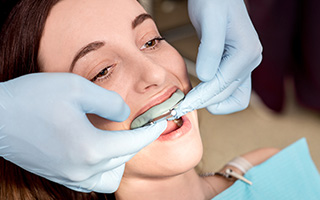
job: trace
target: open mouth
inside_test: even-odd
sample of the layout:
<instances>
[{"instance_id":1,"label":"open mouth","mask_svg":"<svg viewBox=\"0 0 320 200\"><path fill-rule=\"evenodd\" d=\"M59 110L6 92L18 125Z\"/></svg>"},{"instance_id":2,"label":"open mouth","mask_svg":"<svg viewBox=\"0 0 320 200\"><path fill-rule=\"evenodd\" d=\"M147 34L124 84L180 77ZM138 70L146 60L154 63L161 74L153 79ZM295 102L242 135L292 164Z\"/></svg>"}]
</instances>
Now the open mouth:
<instances>
[{"instance_id":1,"label":"open mouth","mask_svg":"<svg viewBox=\"0 0 320 200\"><path fill-rule=\"evenodd\" d=\"M177 126L179 128L183 125L183 121L181 117L177 119L174 119L173 121Z\"/></svg>"},{"instance_id":2,"label":"open mouth","mask_svg":"<svg viewBox=\"0 0 320 200\"><path fill-rule=\"evenodd\" d=\"M161 134L157 140L160 141L171 141L181 137L189 132L191 132L190 131L192 127L191 121L190 121L188 116L185 115L180 118L176 120L170 121L167 122L167 127L165 131Z\"/></svg>"},{"instance_id":3,"label":"open mouth","mask_svg":"<svg viewBox=\"0 0 320 200\"><path fill-rule=\"evenodd\" d=\"M145 112L134 119L131 124L131 129L139 128L152 123L158 120L163 119L168 119L165 117L171 116L170 114L173 109L176 108L183 99L185 95L184 94L181 90L177 89L176 92L173 93L170 98L169 98L165 101L157 105L152 107ZM184 121L180 118L172 121L174 125L178 128L182 126L183 122Z\"/></svg>"},{"instance_id":4,"label":"open mouth","mask_svg":"<svg viewBox=\"0 0 320 200\"><path fill-rule=\"evenodd\" d=\"M170 121L168 121L166 130L161 134L164 135L165 135L177 130L183 126L184 120L183 122L183 117L180 117L180 118Z\"/></svg>"}]
</instances>

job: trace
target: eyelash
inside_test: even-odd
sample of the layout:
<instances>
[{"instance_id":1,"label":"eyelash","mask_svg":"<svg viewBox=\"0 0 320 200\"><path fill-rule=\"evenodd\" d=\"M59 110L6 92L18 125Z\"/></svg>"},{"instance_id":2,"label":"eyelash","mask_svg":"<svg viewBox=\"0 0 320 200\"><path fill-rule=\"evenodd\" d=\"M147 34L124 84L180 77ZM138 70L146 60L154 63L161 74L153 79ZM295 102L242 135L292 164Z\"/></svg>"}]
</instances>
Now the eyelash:
<instances>
[{"instance_id":1,"label":"eyelash","mask_svg":"<svg viewBox=\"0 0 320 200\"><path fill-rule=\"evenodd\" d=\"M112 72L114 65L111 65L106 67L98 73L95 77L90 80L93 82L100 81L111 78ZM144 49L153 50L156 48L160 41L165 40L165 38L159 36L159 37L154 38L150 40L141 47L140 50L146 50Z\"/></svg>"},{"instance_id":2,"label":"eyelash","mask_svg":"<svg viewBox=\"0 0 320 200\"><path fill-rule=\"evenodd\" d=\"M144 49L153 50L156 48L160 41L164 40L166 39L160 36L155 38L154 38L150 40L141 47L140 50L146 50ZM145 45L149 45L149 47L148 47Z\"/></svg>"},{"instance_id":3,"label":"eyelash","mask_svg":"<svg viewBox=\"0 0 320 200\"><path fill-rule=\"evenodd\" d=\"M95 77L91 79L92 82L101 81L105 79L107 79L111 77L112 73L112 72L114 65L110 65L112 66L108 66L106 67L98 73Z\"/></svg>"}]
</instances>

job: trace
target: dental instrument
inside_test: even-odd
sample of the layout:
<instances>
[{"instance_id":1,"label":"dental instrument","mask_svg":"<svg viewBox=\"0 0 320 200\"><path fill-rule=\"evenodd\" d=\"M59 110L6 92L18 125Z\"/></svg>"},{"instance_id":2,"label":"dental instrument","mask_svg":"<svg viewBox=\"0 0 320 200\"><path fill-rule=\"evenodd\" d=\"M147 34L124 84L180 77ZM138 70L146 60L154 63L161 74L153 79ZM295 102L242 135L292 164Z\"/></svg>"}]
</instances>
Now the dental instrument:
<instances>
[{"instance_id":1,"label":"dental instrument","mask_svg":"<svg viewBox=\"0 0 320 200\"><path fill-rule=\"evenodd\" d=\"M176 108L180 105L181 101L179 101L174 107L158 117L157 117L153 119L148 123L145 125L153 124L161 120L174 121L180 128L182 124L178 121L181 121L178 119L174 119L175 114L176 116L176 112L175 108Z\"/></svg>"},{"instance_id":2,"label":"dental instrument","mask_svg":"<svg viewBox=\"0 0 320 200\"><path fill-rule=\"evenodd\" d=\"M141 127L155 123L158 121L167 120L167 121L171 121L173 120L176 124L181 126L182 124L181 119L176 119L173 117L177 114L175 109L179 106L185 95L184 94L181 90L177 89L175 93L172 94L170 98L158 105L154 106L145 112L134 119L131 124L131 129L133 129Z\"/></svg>"}]
</instances>

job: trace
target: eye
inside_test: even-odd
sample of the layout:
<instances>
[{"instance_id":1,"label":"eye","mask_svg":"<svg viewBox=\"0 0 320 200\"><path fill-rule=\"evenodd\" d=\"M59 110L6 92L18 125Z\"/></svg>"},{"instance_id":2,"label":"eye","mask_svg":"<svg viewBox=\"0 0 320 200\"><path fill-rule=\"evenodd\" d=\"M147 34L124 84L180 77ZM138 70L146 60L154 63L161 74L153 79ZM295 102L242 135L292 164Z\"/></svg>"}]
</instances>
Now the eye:
<instances>
[{"instance_id":1,"label":"eye","mask_svg":"<svg viewBox=\"0 0 320 200\"><path fill-rule=\"evenodd\" d=\"M140 49L141 50L150 49L154 49L159 42L163 40L165 40L165 38L161 37L157 37L153 39L144 44Z\"/></svg>"},{"instance_id":2,"label":"eye","mask_svg":"<svg viewBox=\"0 0 320 200\"><path fill-rule=\"evenodd\" d=\"M110 78L112 71L112 69L114 65L112 65L107 67L106 67L99 72L95 77L91 79L92 82L99 81L103 80L107 78Z\"/></svg>"}]
</instances>

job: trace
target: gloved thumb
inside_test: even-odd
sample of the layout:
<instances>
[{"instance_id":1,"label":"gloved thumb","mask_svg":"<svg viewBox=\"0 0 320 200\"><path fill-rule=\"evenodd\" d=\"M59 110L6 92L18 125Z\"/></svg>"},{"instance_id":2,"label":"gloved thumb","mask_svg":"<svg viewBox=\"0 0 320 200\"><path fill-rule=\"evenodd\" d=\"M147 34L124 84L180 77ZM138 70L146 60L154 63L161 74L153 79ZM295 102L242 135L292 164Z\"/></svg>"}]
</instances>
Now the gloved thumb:
<instances>
[{"instance_id":1,"label":"gloved thumb","mask_svg":"<svg viewBox=\"0 0 320 200\"><path fill-rule=\"evenodd\" d=\"M214 25L212 21L210 26L202 25L202 29L201 42L199 46L196 65L196 69L197 75L200 80L205 82L212 80L215 75L216 74L221 62L224 51L225 33L225 29L213 28L214 27L221 27L221 24Z\"/></svg>"},{"instance_id":2,"label":"gloved thumb","mask_svg":"<svg viewBox=\"0 0 320 200\"><path fill-rule=\"evenodd\" d=\"M119 122L127 119L130 113L130 109L128 105L124 101L120 95L116 92L107 90L88 81L85 81L81 90L81 92L76 99L85 113L89 113L98 115L109 120L115 121Z\"/></svg>"},{"instance_id":3,"label":"gloved thumb","mask_svg":"<svg viewBox=\"0 0 320 200\"><path fill-rule=\"evenodd\" d=\"M159 137L165 130L167 126L166 119L156 123L152 125L132 130L126 131L108 131L107 134L103 134L103 133L107 131L99 130L97 131L102 133L102 134L98 134L99 138L98 142L96 142L94 148L98 148L103 147L106 143L111 144L115 144L112 149L108 149L106 153L112 157L119 157L134 154L136 153L146 146L151 143Z\"/></svg>"}]
</instances>

